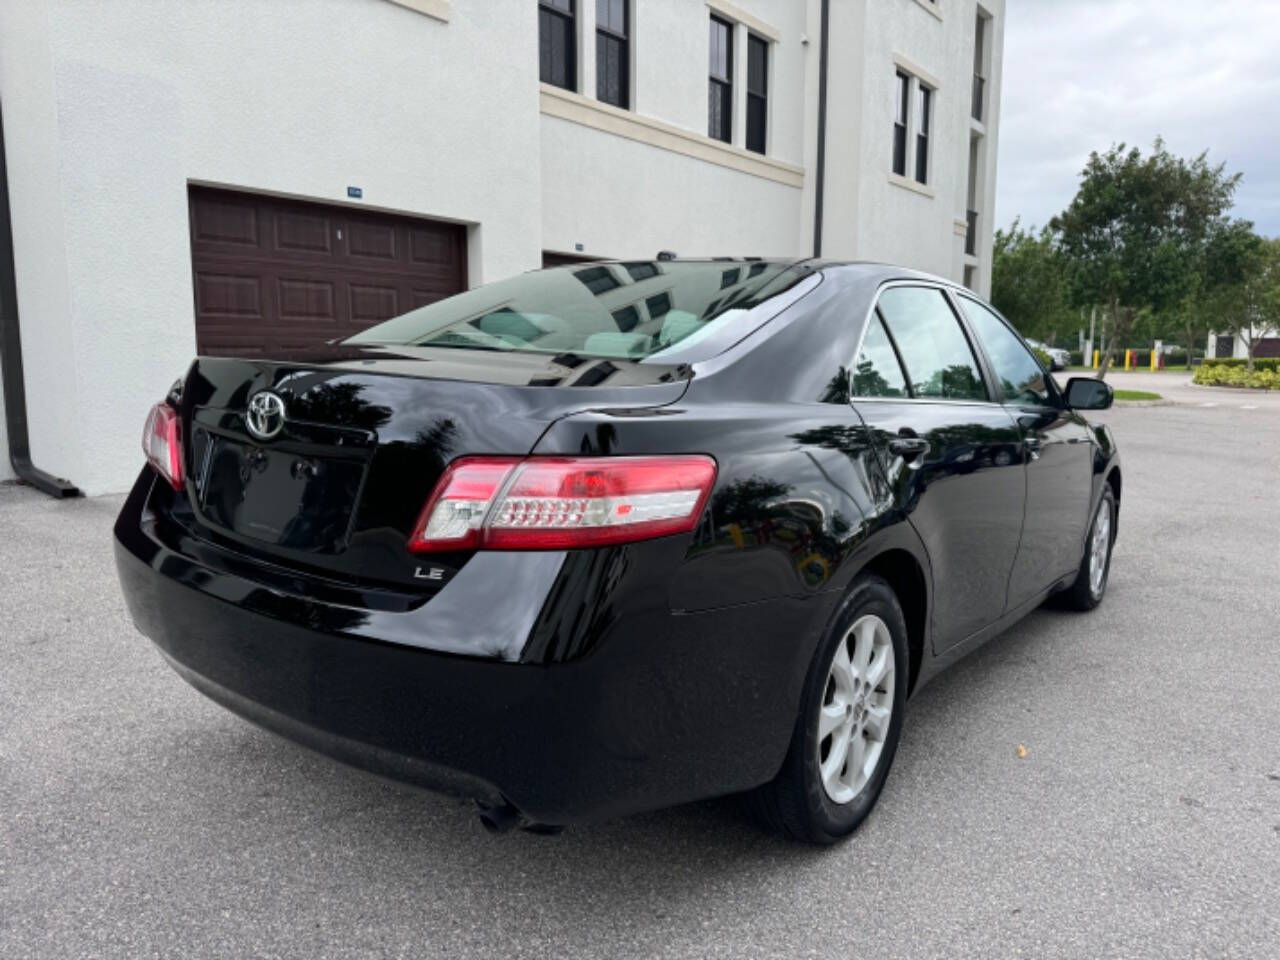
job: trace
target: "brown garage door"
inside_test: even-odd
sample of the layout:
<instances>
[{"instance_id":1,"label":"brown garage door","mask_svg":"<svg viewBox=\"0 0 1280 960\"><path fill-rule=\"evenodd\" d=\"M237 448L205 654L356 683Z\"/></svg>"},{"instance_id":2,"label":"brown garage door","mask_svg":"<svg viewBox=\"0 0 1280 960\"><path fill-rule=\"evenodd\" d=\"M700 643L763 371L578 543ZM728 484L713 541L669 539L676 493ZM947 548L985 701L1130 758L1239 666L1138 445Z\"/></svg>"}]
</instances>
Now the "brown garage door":
<instances>
[{"instance_id":1,"label":"brown garage door","mask_svg":"<svg viewBox=\"0 0 1280 960\"><path fill-rule=\"evenodd\" d=\"M453 224L201 187L190 187L189 198L197 341L200 354L256 356L309 347L356 332L383 320L466 289L465 228Z\"/></svg>"}]
</instances>

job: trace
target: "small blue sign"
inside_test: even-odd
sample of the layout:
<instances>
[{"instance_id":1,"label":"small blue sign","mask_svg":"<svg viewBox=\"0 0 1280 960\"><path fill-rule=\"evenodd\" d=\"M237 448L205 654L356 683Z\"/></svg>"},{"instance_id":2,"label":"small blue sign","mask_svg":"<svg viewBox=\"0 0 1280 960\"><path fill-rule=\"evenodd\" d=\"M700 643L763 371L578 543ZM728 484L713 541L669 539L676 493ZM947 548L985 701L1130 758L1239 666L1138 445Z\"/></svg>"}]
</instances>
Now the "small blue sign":
<instances>
[{"instance_id":1,"label":"small blue sign","mask_svg":"<svg viewBox=\"0 0 1280 960\"><path fill-rule=\"evenodd\" d=\"M347 186L347 195L351 198L361 198L363 194L362 188L354 186Z\"/></svg>"},{"instance_id":2,"label":"small blue sign","mask_svg":"<svg viewBox=\"0 0 1280 960\"><path fill-rule=\"evenodd\" d=\"M575 243L575 252L582 252L584 249L584 243Z\"/></svg>"}]
</instances>

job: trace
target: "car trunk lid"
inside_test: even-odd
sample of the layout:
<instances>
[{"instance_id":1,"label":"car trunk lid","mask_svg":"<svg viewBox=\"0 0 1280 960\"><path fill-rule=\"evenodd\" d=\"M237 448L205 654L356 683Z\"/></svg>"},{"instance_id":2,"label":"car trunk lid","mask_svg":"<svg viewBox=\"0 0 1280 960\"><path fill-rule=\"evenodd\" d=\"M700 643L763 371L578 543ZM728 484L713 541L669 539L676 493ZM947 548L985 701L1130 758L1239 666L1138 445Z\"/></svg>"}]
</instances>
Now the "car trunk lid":
<instances>
[{"instance_id":1,"label":"car trunk lid","mask_svg":"<svg viewBox=\"0 0 1280 960\"><path fill-rule=\"evenodd\" d=\"M407 538L446 464L462 455L525 455L554 420L586 409L649 408L677 402L688 384L689 368L622 360L442 349L376 347L313 352L282 360L199 358L181 386L181 409L186 458L189 523L201 536L270 562L347 582L434 589L446 582L469 558L462 554L433 555L429 564L406 549ZM249 411L256 397L263 410Z\"/></svg>"}]
</instances>

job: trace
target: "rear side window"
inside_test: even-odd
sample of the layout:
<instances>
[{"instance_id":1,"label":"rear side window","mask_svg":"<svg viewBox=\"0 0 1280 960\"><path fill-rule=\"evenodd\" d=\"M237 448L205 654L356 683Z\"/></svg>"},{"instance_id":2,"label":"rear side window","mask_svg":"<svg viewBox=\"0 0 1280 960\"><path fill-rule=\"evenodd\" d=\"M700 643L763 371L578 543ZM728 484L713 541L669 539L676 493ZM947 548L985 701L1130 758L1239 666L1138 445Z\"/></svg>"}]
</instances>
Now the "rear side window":
<instances>
[{"instance_id":1,"label":"rear side window","mask_svg":"<svg viewBox=\"0 0 1280 960\"><path fill-rule=\"evenodd\" d=\"M852 395L856 397L907 397L906 381L893 346L888 337L877 313L872 313L855 365L852 380Z\"/></svg>"},{"instance_id":2,"label":"rear side window","mask_svg":"<svg viewBox=\"0 0 1280 960\"><path fill-rule=\"evenodd\" d=\"M886 327L897 346L915 397L963 400L989 400L973 351L956 317L940 289L920 287L895 287L884 291L880 296L879 307Z\"/></svg>"},{"instance_id":3,"label":"rear side window","mask_svg":"<svg viewBox=\"0 0 1280 960\"><path fill-rule=\"evenodd\" d=\"M1013 332L999 317L982 305L966 297L960 297L959 302L989 356L1000 384L1003 399L1010 403L1047 404L1050 396L1045 374L1039 363Z\"/></svg>"}]
</instances>

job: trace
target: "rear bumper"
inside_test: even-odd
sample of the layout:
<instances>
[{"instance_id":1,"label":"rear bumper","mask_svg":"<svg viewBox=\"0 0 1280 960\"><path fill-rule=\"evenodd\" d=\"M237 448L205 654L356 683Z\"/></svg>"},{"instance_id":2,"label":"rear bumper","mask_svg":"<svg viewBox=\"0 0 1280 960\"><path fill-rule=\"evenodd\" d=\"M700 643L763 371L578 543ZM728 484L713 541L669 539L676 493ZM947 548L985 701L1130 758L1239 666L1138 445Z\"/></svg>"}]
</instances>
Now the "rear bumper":
<instances>
[{"instance_id":1,"label":"rear bumper","mask_svg":"<svg viewBox=\"0 0 1280 960\"><path fill-rule=\"evenodd\" d=\"M123 592L135 623L188 682L220 704L259 725L352 765L434 790L491 803L510 802L533 822L563 824L629 813L750 788L774 776L789 744L805 669L811 657L809 621L825 619L826 597L756 604L693 615L671 614L663 597L627 605L615 596L600 599L631 614L602 618L601 637L589 655L566 663L530 664L456 655L333 629L341 611L304 598L268 607L246 602L262 585L200 564L161 543L146 509L147 490L141 480L116 523L115 554ZM346 610L346 617L358 622L361 611ZM482 610L474 629L485 633Z\"/></svg>"}]
</instances>

